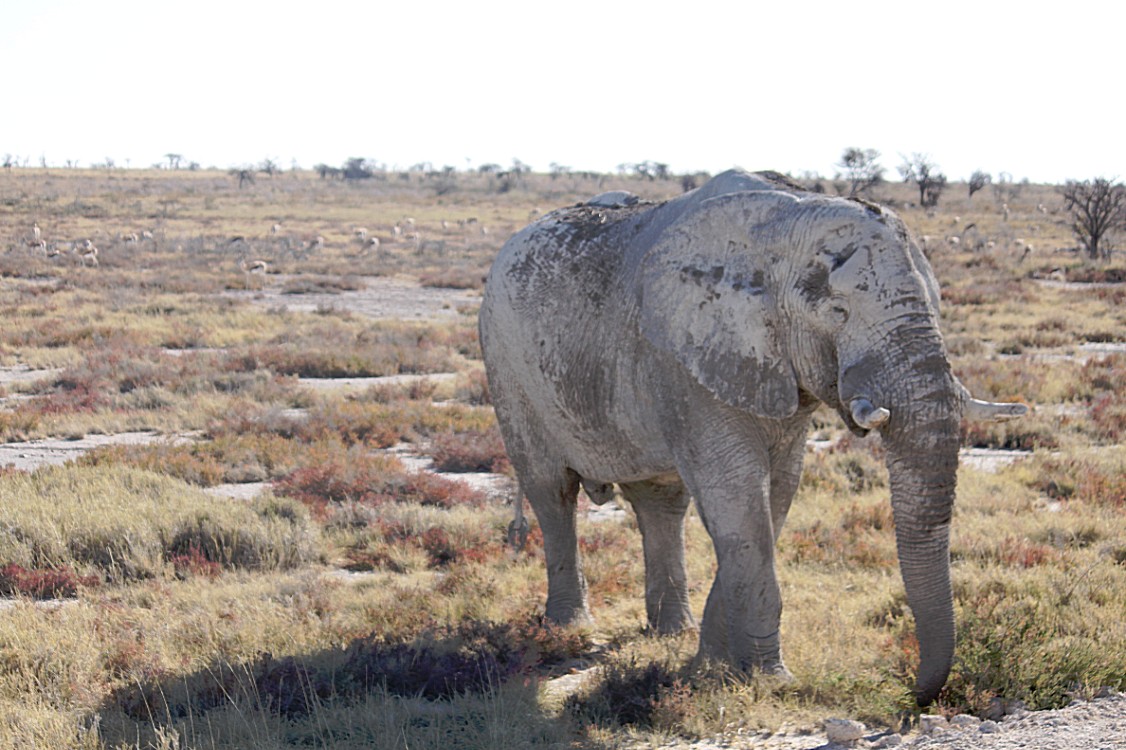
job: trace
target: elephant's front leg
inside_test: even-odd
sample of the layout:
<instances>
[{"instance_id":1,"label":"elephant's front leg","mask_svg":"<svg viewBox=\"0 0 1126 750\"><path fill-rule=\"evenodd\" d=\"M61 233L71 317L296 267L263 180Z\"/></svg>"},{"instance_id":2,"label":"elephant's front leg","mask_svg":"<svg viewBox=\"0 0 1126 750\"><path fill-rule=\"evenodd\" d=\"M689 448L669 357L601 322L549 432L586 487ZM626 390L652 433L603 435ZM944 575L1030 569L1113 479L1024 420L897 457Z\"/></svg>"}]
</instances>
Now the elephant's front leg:
<instances>
[{"instance_id":1,"label":"elephant's front leg","mask_svg":"<svg viewBox=\"0 0 1126 750\"><path fill-rule=\"evenodd\" d=\"M642 536L645 564L647 618L650 628L661 634L675 633L696 626L689 605L685 555L684 520L690 498L683 484L678 480L671 483L645 481L620 485L623 495L633 506Z\"/></svg>"},{"instance_id":2,"label":"elephant's front leg","mask_svg":"<svg viewBox=\"0 0 1126 750\"><path fill-rule=\"evenodd\" d=\"M693 466L682 471L715 547L718 569L707 603L701 627L699 658L726 661L745 671L756 670L772 674L788 675L781 656L779 633L782 603L774 563L774 532L770 488L769 461L764 452L751 449L736 459L728 443L728 450L696 454L714 457L706 466Z\"/></svg>"}]
</instances>

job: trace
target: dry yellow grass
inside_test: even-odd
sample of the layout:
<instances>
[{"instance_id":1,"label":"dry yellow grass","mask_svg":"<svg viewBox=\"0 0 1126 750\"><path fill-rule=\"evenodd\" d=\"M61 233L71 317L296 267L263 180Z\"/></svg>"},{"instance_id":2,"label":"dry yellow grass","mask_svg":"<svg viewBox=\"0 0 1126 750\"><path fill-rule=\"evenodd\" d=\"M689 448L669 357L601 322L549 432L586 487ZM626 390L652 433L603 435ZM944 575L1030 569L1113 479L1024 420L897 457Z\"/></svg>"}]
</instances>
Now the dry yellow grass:
<instances>
[{"instance_id":1,"label":"dry yellow grass","mask_svg":"<svg viewBox=\"0 0 1126 750\"><path fill-rule=\"evenodd\" d=\"M693 672L694 635L658 639L646 636L639 534L628 508L623 519L579 524L596 625L573 633L539 627L546 582L538 545L517 556L501 548L510 511L505 502L435 485L376 500L363 492L379 482L406 483L400 467L369 455L388 440L473 439L492 426L471 313L408 323L375 322L340 305L310 313L287 312L257 302L236 262L242 251L269 262L263 284L346 296L367 278L401 274L475 288L501 242L532 215L619 187L656 199L679 193L678 182L535 176L506 193L488 175L458 176L452 187L413 177L346 183L286 172L239 190L235 178L216 172L16 170L0 173L0 194L10 197L0 215L0 367L61 368L40 381L6 385L0 432L7 439L149 428L168 434L197 431L183 447L103 451L77 466L0 474L0 582L24 594L0 601L0 747L269 748L287 745L441 747L616 746L814 722L839 714L890 724L912 709L914 646L897 570L884 471L871 445L847 439L835 415L819 413L815 433L835 446L809 455L803 484L779 543L784 648L794 684L736 680L717 666ZM1047 707L1109 684L1126 689L1126 459L1122 450L1126 357L1081 347L1086 342L1122 342L1126 319L1122 288L1076 289L1041 283L1031 275L1077 266L1053 187L1032 185L966 197L964 186L952 185L934 212L915 208L913 187L888 183L873 196L894 205L927 247L944 288L944 329L959 376L984 396L1025 398L1036 406L1033 417L1001 427L966 424L967 442L1032 450L1029 457L995 473L963 467L951 549L961 636L955 669L937 710L981 710L995 694ZM385 374L391 372L457 372L456 380L319 393L303 387L295 376ZM308 502L268 495L252 503L215 498L194 487L234 478L269 478ZM694 610L700 614L715 567L709 540L694 514L687 524ZM99 245L99 267L85 267L66 251L51 259L28 250L21 239L34 220L58 247L90 237ZM542 688L560 673L598 666L571 700ZM365 252L353 235L359 225L382 240L379 251ZM418 688L419 664L448 682ZM419 238L396 239L409 219Z\"/></svg>"}]
</instances>

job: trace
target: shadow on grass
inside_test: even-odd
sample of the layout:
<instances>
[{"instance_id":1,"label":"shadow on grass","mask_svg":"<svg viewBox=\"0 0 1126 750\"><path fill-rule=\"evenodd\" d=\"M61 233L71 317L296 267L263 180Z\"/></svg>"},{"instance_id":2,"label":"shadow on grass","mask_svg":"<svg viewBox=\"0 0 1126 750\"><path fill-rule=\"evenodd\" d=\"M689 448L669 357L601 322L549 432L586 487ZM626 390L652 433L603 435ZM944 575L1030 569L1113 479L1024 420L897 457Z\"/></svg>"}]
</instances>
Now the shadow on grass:
<instances>
[{"instance_id":1,"label":"shadow on grass","mask_svg":"<svg viewBox=\"0 0 1126 750\"><path fill-rule=\"evenodd\" d=\"M468 623L427 632L410 642L388 642L373 635L356 639L343 648L279 658L267 653L245 662L216 661L192 673L172 676L137 676L131 684L110 694L97 716L100 739L109 747L159 747L257 748L290 745L342 748L353 747L536 747L578 742L585 747L599 747L574 720L540 707L539 677L577 654L586 644L560 631L530 624Z\"/></svg>"}]
</instances>

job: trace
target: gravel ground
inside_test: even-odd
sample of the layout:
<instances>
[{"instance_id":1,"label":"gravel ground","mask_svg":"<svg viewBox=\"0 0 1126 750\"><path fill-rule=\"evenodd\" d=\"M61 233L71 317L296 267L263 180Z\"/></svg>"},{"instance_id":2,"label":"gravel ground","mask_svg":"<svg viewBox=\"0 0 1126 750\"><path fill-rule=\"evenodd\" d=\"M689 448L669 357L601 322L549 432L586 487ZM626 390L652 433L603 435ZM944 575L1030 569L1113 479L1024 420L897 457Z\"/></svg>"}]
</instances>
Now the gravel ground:
<instances>
[{"instance_id":1,"label":"gravel ground","mask_svg":"<svg viewBox=\"0 0 1126 750\"><path fill-rule=\"evenodd\" d=\"M924 716L920 727L904 735L871 729L861 724L843 719L828 719L820 731L740 735L690 743L671 742L660 746L672 750L837 750L841 748L911 748L944 750L1126 750L1126 694L1115 694L1087 702L1078 701L1064 709L1033 712L1018 710L998 721L982 721L972 716L958 716L949 721L937 716Z\"/></svg>"}]
</instances>

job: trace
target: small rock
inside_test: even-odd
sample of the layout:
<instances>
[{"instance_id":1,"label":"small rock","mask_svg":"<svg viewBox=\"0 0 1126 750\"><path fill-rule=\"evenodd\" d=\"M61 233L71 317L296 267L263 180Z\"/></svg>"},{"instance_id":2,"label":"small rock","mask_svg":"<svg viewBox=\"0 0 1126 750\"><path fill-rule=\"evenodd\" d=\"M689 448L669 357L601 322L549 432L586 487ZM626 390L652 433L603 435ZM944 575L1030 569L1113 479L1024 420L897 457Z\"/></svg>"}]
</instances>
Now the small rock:
<instances>
[{"instance_id":1,"label":"small rock","mask_svg":"<svg viewBox=\"0 0 1126 750\"><path fill-rule=\"evenodd\" d=\"M997 722L992 720L986 720L981 722L978 728L979 732L988 734L1000 732L1001 728Z\"/></svg>"},{"instance_id":2,"label":"small rock","mask_svg":"<svg viewBox=\"0 0 1126 750\"><path fill-rule=\"evenodd\" d=\"M894 733L885 736L874 742L870 747L877 749L896 747L903 743L903 739L901 735Z\"/></svg>"},{"instance_id":3,"label":"small rock","mask_svg":"<svg viewBox=\"0 0 1126 750\"><path fill-rule=\"evenodd\" d=\"M949 725L962 729L970 729L978 727L982 721L974 716L966 714L960 714L953 717L949 720Z\"/></svg>"},{"instance_id":4,"label":"small rock","mask_svg":"<svg viewBox=\"0 0 1126 750\"><path fill-rule=\"evenodd\" d=\"M857 741L863 737L865 730L865 726L858 722L846 719L833 718L825 720L824 725L827 739L832 743L849 743Z\"/></svg>"},{"instance_id":5,"label":"small rock","mask_svg":"<svg viewBox=\"0 0 1126 750\"><path fill-rule=\"evenodd\" d=\"M949 728L949 723L946 718L940 715L920 715L920 731L924 734L931 734L938 730L944 730Z\"/></svg>"},{"instance_id":6,"label":"small rock","mask_svg":"<svg viewBox=\"0 0 1126 750\"><path fill-rule=\"evenodd\" d=\"M990 699L989 704L984 713L984 718L987 720L999 721L1005 716L1005 702L1001 697L996 696Z\"/></svg>"},{"instance_id":7,"label":"small rock","mask_svg":"<svg viewBox=\"0 0 1126 750\"><path fill-rule=\"evenodd\" d=\"M1005 702L1005 711L1007 715L1018 715L1022 716L1028 713L1028 707L1023 701L1017 700L1013 700Z\"/></svg>"}]
</instances>

